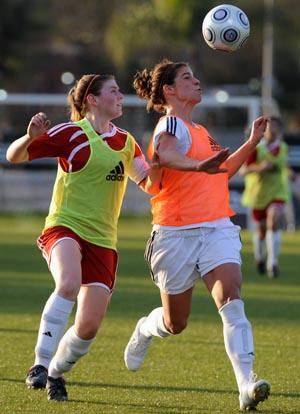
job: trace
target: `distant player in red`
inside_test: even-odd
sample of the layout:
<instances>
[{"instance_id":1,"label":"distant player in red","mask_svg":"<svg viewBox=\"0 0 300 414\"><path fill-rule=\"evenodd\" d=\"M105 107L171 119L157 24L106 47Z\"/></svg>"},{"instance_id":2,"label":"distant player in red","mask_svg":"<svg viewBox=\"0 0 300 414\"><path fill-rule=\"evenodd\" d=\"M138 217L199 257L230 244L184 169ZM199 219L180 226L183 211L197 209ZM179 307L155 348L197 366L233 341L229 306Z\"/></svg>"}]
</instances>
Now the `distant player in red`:
<instances>
[{"instance_id":1,"label":"distant player in red","mask_svg":"<svg viewBox=\"0 0 300 414\"><path fill-rule=\"evenodd\" d=\"M71 121L57 125L49 129L49 122L43 113L36 114L29 123L26 134L11 144L7 152L7 159L14 163L18 163L44 157L56 157L58 162L57 175L49 211L42 234L37 241L47 262L55 282L55 289L46 302L41 319L37 342L35 349L35 362L27 374L26 383L30 388L47 388L49 400L62 401L68 399L63 373L70 371L81 357L88 353L103 319L114 288L118 257L116 248L117 238L117 225L128 177L144 189L149 190L152 185L150 176L156 169L150 169L138 145L130 133L115 126L111 121L122 115L123 96L113 76L92 74L83 76L70 91L68 96L71 114ZM65 332L75 301L77 301L77 309L74 324Z\"/></svg>"},{"instance_id":2,"label":"distant player in red","mask_svg":"<svg viewBox=\"0 0 300 414\"><path fill-rule=\"evenodd\" d=\"M290 193L288 183L288 169L287 165L288 151L287 144L282 141L282 124L280 119L276 117L271 117L264 134L264 138L259 144L255 150L241 169L241 173L245 176L245 190L242 199L243 204L250 207L252 211L252 215L255 225L253 237L254 255L259 273L263 274L267 271L269 278L275 278L279 276L279 271L278 258L280 249L281 233L286 224L285 215L286 202L290 199ZM265 254L265 243L266 247L267 256Z\"/></svg>"}]
</instances>

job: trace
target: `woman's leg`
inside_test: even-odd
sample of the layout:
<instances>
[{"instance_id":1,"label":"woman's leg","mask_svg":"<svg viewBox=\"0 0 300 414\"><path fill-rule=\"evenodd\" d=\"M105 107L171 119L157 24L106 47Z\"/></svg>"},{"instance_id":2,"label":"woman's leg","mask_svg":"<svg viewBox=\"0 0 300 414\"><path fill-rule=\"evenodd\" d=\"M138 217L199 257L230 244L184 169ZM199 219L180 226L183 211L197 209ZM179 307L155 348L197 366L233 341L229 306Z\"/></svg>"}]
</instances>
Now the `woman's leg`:
<instances>
[{"instance_id":1,"label":"woman's leg","mask_svg":"<svg viewBox=\"0 0 300 414\"><path fill-rule=\"evenodd\" d=\"M71 370L77 360L87 353L96 335L106 312L110 297L110 292L102 287L96 286L82 286L78 298L78 305L74 324L65 334L60 342L58 349L49 367L49 376L56 378L63 375L63 373Z\"/></svg>"},{"instance_id":2,"label":"woman's leg","mask_svg":"<svg viewBox=\"0 0 300 414\"><path fill-rule=\"evenodd\" d=\"M270 278L279 277L278 257L280 252L281 237L282 231L286 226L286 222L285 213L283 205L271 204L267 211L267 231L266 235L267 257L267 266L268 274Z\"/></svg>"},{"instance_id":3,"label":"woman's leg","mask_svg":"<svg viewBox=\"0 0 300 414\"><path fill-rule=\"evenodd\" d=\"M157 336L162 338L174 334L178 334L184 330L186 326L190 311L193 288L191 288L182 293L171 295L161 291L161 298L163 306L155 309L146 317L141 318L138 322L125 350L124 357L127 368L134 371L139 369L145 357L146 352L151 343L154 336Z\"/></svg>"},{"instance_id":4,"label":"woman's leg","mask_svg":"<svg viewBox=\"0 0 300 414\"><path fill-rule=\"evenodd\" d=\"M61 340L56 353L50 364L49 371L49 377L50 386L47 385L48 391L48 398L55 400L67 400L67 394L64 385L60 379L64 373L70 371L81 357L88 353L103 319L111 296L109 290L98 286L82 286L78 298L78 305L74 325L70 327Z\"/></svg>"},{"instance_id":5,"label":"woman's leg","mask_svg":"<svg viewBox=\"0 0 300 414\"><path fill-rule=\"evenodd\" d=\"M223 322L223 327L224 339L226 351L231 361L235 374L239 389L243 383L248 381L250 374L252 370L254 353L252 331L251 326L245 315L243 302L240 298L241 277L240 266L232 263L228 263L219 266L204 276L203 280L212 296L215 302Z\"/></svg>"},{"instance_id":6,"label":"woman's leg","mask_svg":"<svg viewBox=\"0 0 300 414\"><path fill-rule=\"evenodd\" d=\"M256 265L257 269L260 274L264 274L266 270L265 257L265 246L266 226L266 222L263 218L262 220L258 220L254 221L254 225L253 238L254 259L255 257Z\"/></svg>"},{"instance_id":7,"label":"woman's leg","mask_svg":"<svg viewBox=\"0 0 300 414\"><path fill-rule=\"evenodd\" d=\"M252 371L253 367L254 351L253 338L251 325L246 316L244 310L244 304L240 297L241 280L242 280L239 264L227 263L219 266L204 276L204 281L214 300L223 322L223 329L225 348L233 367L240 394L240 405L242 409L254 408L258 403L268 397L270 386L266 380L254 381Z\"/></svg>"},{"instance_id":8,"label":"woman's leg","mask_svg":"<svg viewBox=\"0 0 300 414\"><path fill-rule=\"evenodd\" d=\"M55 281L55 289L47 301L42 314L37 342L35 349L36 356L34 365L29 371L26 380L27 386L35 388L41 388L45 387L47 378L47 369L56 350L59 342L63 335L78 292L80 288L81 280L81 255L78 243L74 240L70 239L63 239L53 247L51 255L50 270Z\"/></svg>"}]
</instances>

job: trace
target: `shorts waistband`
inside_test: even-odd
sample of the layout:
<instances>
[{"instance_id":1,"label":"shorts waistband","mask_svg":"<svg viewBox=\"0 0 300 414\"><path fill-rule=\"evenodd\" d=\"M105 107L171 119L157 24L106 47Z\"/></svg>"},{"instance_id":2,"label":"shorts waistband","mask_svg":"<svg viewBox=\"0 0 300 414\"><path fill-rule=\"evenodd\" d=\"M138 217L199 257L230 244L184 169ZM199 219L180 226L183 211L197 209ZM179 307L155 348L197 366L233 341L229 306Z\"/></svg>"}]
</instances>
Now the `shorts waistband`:
<instances>
[{"instance_id":1,"label":"shorts waistband","mask_svg":"<svg viewBox=\"0 0 300 414\"><path fill-rule=\"evenodd\" d=\"M166 229L153 230L151 234L152 234L166 238L174 238L183 237L181 238L196 237L203 236L212 232L217 229L213 228L210 228L201 227L197 228L190 229L172 230L164 230Z\"/></svg>"}]
</instances>

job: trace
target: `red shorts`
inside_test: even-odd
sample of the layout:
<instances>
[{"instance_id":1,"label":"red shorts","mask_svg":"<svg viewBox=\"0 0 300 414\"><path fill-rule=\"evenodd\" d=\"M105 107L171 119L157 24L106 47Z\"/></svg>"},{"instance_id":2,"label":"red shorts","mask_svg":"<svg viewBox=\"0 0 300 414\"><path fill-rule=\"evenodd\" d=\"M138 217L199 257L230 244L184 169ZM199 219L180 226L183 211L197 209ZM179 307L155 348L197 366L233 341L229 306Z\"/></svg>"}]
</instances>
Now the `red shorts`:
<instances>
[{"instance_id":1,"label":"red shorts","mask_svg":"<svg viewBox=\"0 0 300 414\"><path fill-rule=\"evenodd\" d=\"M73 239L78 243L82 257L81 263L82 271L82 285L98 285L106 287L111 291L115 283L118 259L118 255L115 250L99 246L98 246L83 239L70 229L62 226L55 226L45 230L37 240L37 246L41 249L46 260L49 266L51 258L51 253L54 246L63 239Z\"/></svg>"},{"instance_id":2,"label":"red shorts","mask_svg":"<svg viewBox=\"0 0 300 414\"><path fill-rule=\"evenodd\" d=\"M284 208L285 204L285 201L279 200L274 200L264 209L253 209L252 212L252 216L255 221L261 221L266 220L268 210L271 206L276 205L276 207Z\"/></svg>"}]
</instances>

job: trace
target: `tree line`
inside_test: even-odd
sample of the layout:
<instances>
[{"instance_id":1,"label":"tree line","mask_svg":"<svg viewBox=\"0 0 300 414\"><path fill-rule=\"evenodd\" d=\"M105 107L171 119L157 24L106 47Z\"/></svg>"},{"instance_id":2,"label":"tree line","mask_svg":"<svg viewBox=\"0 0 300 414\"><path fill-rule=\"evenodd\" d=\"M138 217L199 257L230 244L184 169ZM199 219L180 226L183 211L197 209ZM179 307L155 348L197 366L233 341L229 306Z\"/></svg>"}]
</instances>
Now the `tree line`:
<instances>
[{"instance_id":1,"label":"tree line","mask_svg":"<svg viewBox=\"0 0 300 414\"><path fill-rule=\"evenodd\" d=\"M60 80L61 74L66 71L72 72L76 78L85 73L103 72L115 74L123 91L127 93L133 93L131 85L133 76L137 69L152 65L164 57L190 62L195 73L199 76L204 88L221 85L243 85L243 93L260 94L264 6L264 0L238 0L231 3L243 9L248 15L251 25L251 35L245 46L234 54L228 54L211 50L203 40L201 30L203 18L210 9L222 2L207 0L98 0L87 0L80 2L69 0L1 0L0 29L0 88L12 92L64 92L68 89ZM274 96L278 100L282 110L300 124L298 110L300 103L300 5L298 0L274 0Z\"/></svg>"}]
</instances>

